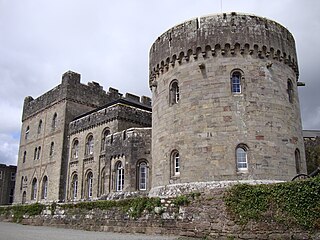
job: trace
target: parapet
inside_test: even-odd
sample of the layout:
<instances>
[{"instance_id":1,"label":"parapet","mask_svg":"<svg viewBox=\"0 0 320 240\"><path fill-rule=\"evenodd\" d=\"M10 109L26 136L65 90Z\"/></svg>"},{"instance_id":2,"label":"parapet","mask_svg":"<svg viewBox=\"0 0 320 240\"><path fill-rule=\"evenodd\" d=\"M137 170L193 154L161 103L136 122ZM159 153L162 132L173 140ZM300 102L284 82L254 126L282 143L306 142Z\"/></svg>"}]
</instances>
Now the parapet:
<instances>
[{"instance_id":1,"label":"parapet","mask_svg":"<svg viewBox=\"0 0 320 240\"><path fill-rule=\"evenodd\" d=\"M62 80L60 84L54 88L35 99L30 96L26 97L24 101L24 104L22 120L24 120L44 109L53 105L63 100L73 101L90 107L94 109L100 108L113 102L119 99L123 99L136 104L144 106L148 108L151 107L151 98L144 96L140 97L136 95L130 93L126 93L124 98L122 94L118 92L120 90L110 87L107 93L99 83L94 81L90 82L86 85L80 83L81 75L72 71L68 71L62 75Z\"/></svg>"},{"instance_id":2,"label":"parapet","mask_svg":"<svg viewBox=\"0 0 320 240\"><path fill-rule=\"evenodd\" d=\"M12 165L0 164L0 168L12 169L16 169L18 167L16 165Z\"/></svg>"},{"instance_id":3,"label":"parapet","mask_svg":"<svg viewBox=\"0 0 320 240\"><path fill-rule=\"evenodd\" d=\"M150 50L150 86L152 86L154 77L176 64L181 64L182 60L188 62L191 57L197 59L200 53L204 57L233 56L238 55L250 55L257 58L267 58L281 61L290 66L298 76L298 68L294 38L286 28L274 21L258 16L233 12L206 16L189 20L178 25L170 29L161 35L153 44Z\"/></svg>"},{"instance_id":4,"label":"parapet","mask_svg":"<svg viewBox=\"0 0 320 240\"><path fill-rule=\"evenodd\" d=\"M109 104L101 108L85 114L74 119L69 125L69 134L74 134L96 126L116 120L121 121L131 122L136 124L142 127L151 127L151 121L152 123L151 114L151 109L141 105L134 104L131 102L124 99L120 99L115 102Z\"/></svg>"},{"instance_id":5,"label":"parapet","mask_svg":"<svg viewBox=\"0 0 320 240\"><path fill-rule=\"evenodd\" d=\"M90 82L86 85L80 83L81 75L72 71L68 71L62 75L62 79L61 84L52 89L35 99L30 96L26 97L24 103L22 121L45 109L63 100L67 100L76 102L90 107L95 108L102 106L108 103L116 100L122 97L122 94L119 94L117 90L113 89L109 92L104 91L102 86L101 86L96 82Z\"/></svg>"},{"instance_id":6,"label":"parapet","mask_svg":"<svg viewBox=\"0 0 320 240\"><path fill-rule=\"evenodd\" d=\"M106 158L109 159L118 158L124 155L127 157L131 155L135 161L137 158L151 154L151 140L152 128L129 128L129 129L119 132L114 133L106 137L106 147L109 151L106 151Z\"/></svg>"},{"instance_id":7,"label":"parapet","mask_svg":"<svg viewBox=\"0 0 320 240\"><path fill-rule=\"evenodd\" d=\"M151 107L151 98L150 98L146 96L141 96L141 97L130 93L126 93L124 99L128 101L133 102L147 106Z\"/></svg>"}]
</instances>

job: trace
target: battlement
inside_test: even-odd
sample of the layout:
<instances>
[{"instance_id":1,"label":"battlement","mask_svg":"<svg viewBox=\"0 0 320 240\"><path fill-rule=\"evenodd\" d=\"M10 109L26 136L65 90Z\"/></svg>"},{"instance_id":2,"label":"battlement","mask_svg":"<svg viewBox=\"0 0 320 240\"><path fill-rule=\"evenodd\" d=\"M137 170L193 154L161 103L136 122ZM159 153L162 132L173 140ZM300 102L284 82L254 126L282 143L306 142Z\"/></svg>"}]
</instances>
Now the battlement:
<instances>
[{"instance_id":1,"label":"battlement","mask_svg":"<svg viewBox=\"0 0 320 240\"><path fill-rule=\"evenodd\" d=\"M72 101L89 106L93 108L96 108L118 99L122 97L122 94L119 93L117 89L110 88L107 93L97 82L89 82L87 85L80 83L80 74L70 71L68 71L62 75L62 79L61 84L52 89L35 99L30 96L26 97L24 101L22 120L24 120L53 105L64 100Z\"/></svg>"},{"instance_id":2,"label":"battlement","mask_svg":"<svg viewBox=\"0 0 320 240\"><path fill-rule=\"evenodd\" d=\"M285 63L293 69L297 76L299 76L294 37L285 27L274 21L258 16L233 12L213 15L192 19L175 26L164 33L155 41L150 50L150 88L154 83L153 81L157 75L161 74L177 64L181 64L187 62L192 58L197 60L200 53L204 58L221 56L226 57L230 57L238 55L250 55L256 58L263 58L275 60Z\"/></svg>"},{"instance_id":3,"label":"battlement","mask_svg":"<svg viewBox=\"0 0 320 240\"><path fill-rule=\"evenodd\" d=\"M0 164L0 168L14 169L18 168L16 167L18 166L12 165Z\"/></svg>"},{"instance_id":4,"label":"battlement","mask_svg":"<svg viewBox=\"0 0 320 240\"><path fill-rule=\"evenodd\" d=\"M151 138L152 128L130 128L121 132L117 132L106 137L106 143L108 150L108 159L117 158L121 157L123 155L130 155L132 152L132 148L135 148L137 150L144 150L144 154L150 154L151 150ZM139 148L135 147L138 143Z\"/></svg>"},{"instance_id":5,"label":"battlement","mask_svg":"<svg viewBox=\"0 0 320 240\"><path fill-rule=\"evenodd\" d=\"M78 117L69 124L69 134L74 134L104 123L110 122L116 120L120 120L137 123L143 127L151 127L151 109L144 106L139 106L132 103L123 99L119 99L118 101L109 104L99 109Z\"/></svg>"}]
</instances>

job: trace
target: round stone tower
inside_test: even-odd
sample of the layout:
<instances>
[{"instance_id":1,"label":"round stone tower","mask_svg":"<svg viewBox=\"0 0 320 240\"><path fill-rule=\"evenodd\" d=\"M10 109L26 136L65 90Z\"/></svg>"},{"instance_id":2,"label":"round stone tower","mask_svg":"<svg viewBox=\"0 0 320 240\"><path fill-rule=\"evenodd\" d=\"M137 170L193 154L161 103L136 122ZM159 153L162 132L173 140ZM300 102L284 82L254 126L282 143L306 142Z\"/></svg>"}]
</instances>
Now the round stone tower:
<instances>
[{"instance_id":1,"label":"round stone tower","mask_svg":"<svg viewBox=\"0 0 320 240\"><path fill-rule=\"evenodd\" d=\"M297 89L298 69L294 38L286 28L273 21L253 15L234 13L224 13L189 20L170 29L159 37L152 46L150 52L150 85L153 100L152 115L152 157L153 161L152 172L152 188L175 183L204 182L226 180L289 180L298 173L306 171L305 156Z\"/></svg>"}]
</instances>

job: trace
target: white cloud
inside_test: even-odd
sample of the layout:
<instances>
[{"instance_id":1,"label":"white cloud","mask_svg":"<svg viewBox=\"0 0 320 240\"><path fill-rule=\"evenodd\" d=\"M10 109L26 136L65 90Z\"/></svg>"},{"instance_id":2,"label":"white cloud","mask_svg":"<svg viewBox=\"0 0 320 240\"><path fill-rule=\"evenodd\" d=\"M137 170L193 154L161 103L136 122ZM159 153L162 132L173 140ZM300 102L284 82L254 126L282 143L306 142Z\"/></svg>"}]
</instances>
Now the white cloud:
<instances>
[{"instance_id":1,"label":"white cloud","mask_svg":"<svg viewBox=\"0 0 320 240\"><path fill-rule=\"evenodd\" d=\"M0 134L0 163L3 164L11 165L15 165L17 164L18 152L19 141L12 136L5 134Z\"/></svg>"}]
</instances>

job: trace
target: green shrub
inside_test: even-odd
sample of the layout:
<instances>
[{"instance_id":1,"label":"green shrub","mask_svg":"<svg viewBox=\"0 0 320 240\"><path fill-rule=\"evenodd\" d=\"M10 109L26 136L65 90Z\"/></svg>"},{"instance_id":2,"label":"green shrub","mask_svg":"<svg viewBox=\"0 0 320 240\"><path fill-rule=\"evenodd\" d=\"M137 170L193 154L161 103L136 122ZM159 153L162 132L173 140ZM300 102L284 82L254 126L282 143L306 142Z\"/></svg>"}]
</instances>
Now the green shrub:
<instances>
[{"instance_id":1,"label":"green shrub","mask_svg":"<svg viewBox=\"0 0 320 240\"><path fill-rule=\"evenodd\" d=\"M225 195L224 200L229 210L236 218L241 223L246 223L250 220L265 220L274 221L285 224L289 226L293 224L300 226L307 229L313 229L320 228L320 177L300 181L296 181L283 183L264 185L253 185L241 184L233 186Z\"/></svg>"},{"instance_id":2,"label":"green shrub","mask_svg":"<svg viewBox=\"0 0 320 240\"><path fill-rule=\"evenodd\" d=\"M34 203L36 204L26 205L18 205L6 207L2 207L0 211L1 216L2 215L5 214L7 215L12 214L13 216L13 220L16 222L20 222L23 218L24 214L25 215L31 216L40 215L43 210L45 209L45 205L38 203Z\"/></svg>"},{"instance_id":3,"label":"green shrub","mask_svg":"<svg viewBox=\"0 0 320 240\"><path fill-rule=\"evenodd\" d=\"M87 210L98 209L105 210L113 208L118 208L122 210L124 212L128 213L130 217L135 218L136 218L140 217L143 211L146 210L149 212L153 212L153 211L155 207L160 206L160 198L156 198L138 197L139 198L126 199L114 201L115 200L106 200L87 202L82 202L74 204L65 204L61 206L64 209L82 209Z\"/></svg>"},{"instance_id":4,"label":"green shrub","mask_svg":"<svg viewBox=\"0 0 320 240\"><path fill-rule=\"evenodd\" d=\"M185 206L189 204L190 202L190 200L188 196L186 195L182 195L177 197L173 200L173 204L177 206Z\"/></svg>"}]
</instances>

